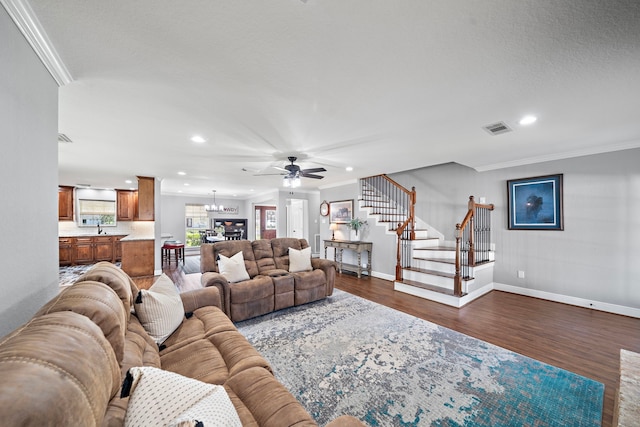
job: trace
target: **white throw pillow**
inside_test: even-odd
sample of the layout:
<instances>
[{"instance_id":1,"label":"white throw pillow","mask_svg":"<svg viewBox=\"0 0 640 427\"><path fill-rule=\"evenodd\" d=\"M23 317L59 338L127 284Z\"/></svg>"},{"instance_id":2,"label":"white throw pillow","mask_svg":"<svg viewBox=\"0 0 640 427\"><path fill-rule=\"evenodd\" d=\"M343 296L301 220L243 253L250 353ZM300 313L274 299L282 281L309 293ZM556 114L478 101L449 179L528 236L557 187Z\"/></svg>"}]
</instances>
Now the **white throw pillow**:
<instances>
[{"instance_id":1,"label":"white throw pillow","mask_svg":"<svg viewBox=\"0 0 640 427\"><path fill-rule=\"evenodd\" d=\"M310 271L312 270L311 259L311 247L306 248L301 250L297 250L293 248L289 248L289 259L290 263L289 268L289 272L295 272Z\"/></svg>"},{"instance_id":2,"label":"white throw pillow","mask_svg":"<svg viewBox=\"0 0 640 427\"><path fill-rule=\"evenodd\" d=\"M244 263L243 252L241 251L229 258L223 255L219 255L218 264L218 271L226 278L228 282L233 283L251 279L247 271Z\"/></svg>"},{"instance_id":3,"label":"white throw pillow","mask_svg":"<svg viewBox=\"0 0 640 427\"><path fill-rule=\"evenodd\" d=\"M162 344L180 325L184 318L184 307L179 294L174 284L166 274L162 274L149 290L141 289L134 303L135 312L142 325L148 334L154 339L157 344Z\"/></svg>"},{"instance_id":4,"label":"white throw pillow","mask_svg":"<svg viewBox=\"0 0 640 427\"><path fill-rule=\"evenodd\" d=\"M131 367L128 372L127 379L123 385L123 397L129 396L128 404L124 422L125 427L142 426L195 426L197 421L207 426L241 427L242 425L236 410L223 386L205 383L179 374L152 367Z\"/></svg>"}]
</instances>

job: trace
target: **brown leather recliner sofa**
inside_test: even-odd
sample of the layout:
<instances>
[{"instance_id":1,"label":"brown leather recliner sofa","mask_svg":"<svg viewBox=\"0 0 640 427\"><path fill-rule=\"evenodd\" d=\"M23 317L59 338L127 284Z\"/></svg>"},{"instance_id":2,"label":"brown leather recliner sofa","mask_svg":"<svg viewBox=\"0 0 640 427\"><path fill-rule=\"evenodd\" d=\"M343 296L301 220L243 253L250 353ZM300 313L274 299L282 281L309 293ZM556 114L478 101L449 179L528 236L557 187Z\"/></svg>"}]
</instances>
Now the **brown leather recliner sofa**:
<instances>
[{"instance_id":1,"label":"brown leather recliner sofa","mask_svg":"<svg viewBox=\"0 0 640 427\"><path fill-rule=\"evenodd\" d=\"M201 283L206 287L217 287L221 294L223 310L233 322L240 321L289 307L300 305L325 298L333 293L336 274L336 265L334 261L312 258L311 263L312 270L290 273L289 248L300 250L308 248L308 243L305 239L289 238L285 237L252 241L245 240L235 241L224 241L201 245ZM220 254L229 258L241 251L249 278L250 279L230 284L219 271L217 261Z\"/></svg>"},{"instance_id":2,"label":"brown leather recliner sofa","mask_svg":"<svg viewBox=\"0 0 640 427\"><path fill-rule=\"evenodd\" d=\"M149 335L131 309L137 290L135 285L121 269L107 262L97 264L76 283L63 291L39 310L31 320L0 340L0 417L2 425L21 426L122 426L130 397L120 398L121 386L130 367L149 366L176 373L211 384L223 385L243 426L313 426L317 424L294 397L276 380L268 363L237 330L229 319L220 309L220 297L217 287L210 287L180 294L186 314L177 330L159 347ZM343 415L332 422L331 426L363 426L357 419Z\"/></svg>"}]
</instances>

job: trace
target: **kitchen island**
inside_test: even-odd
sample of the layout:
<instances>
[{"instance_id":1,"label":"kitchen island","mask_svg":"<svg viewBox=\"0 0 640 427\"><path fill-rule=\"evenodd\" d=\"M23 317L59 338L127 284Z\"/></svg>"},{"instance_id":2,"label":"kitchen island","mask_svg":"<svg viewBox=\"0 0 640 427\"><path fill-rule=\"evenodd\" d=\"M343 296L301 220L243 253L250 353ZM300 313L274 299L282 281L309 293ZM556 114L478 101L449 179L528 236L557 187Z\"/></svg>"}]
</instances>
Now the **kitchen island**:
<instances>
[{"instance_id":1,"label":"kitchen island","mask_svg":"<svg viewBox=\"0 0 640 427\"><path fill-rule=\"evenodd\" d=\"M154 276L155 244L155 238L145 235L137 235L133 234L125 237L120 240L122 255L121 267L130 277Z\"/></svg>"}]
</instances>

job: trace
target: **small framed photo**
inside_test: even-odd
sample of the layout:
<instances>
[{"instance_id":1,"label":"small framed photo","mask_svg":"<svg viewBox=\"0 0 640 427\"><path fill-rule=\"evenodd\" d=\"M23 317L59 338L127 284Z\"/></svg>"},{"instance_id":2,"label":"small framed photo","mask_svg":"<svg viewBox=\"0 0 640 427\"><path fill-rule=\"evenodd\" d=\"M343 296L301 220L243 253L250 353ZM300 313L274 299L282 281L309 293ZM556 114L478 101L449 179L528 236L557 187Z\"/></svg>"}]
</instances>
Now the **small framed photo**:
<instances>
[{"instance_id":1,"label":"small framed photo","mask_svg":"<svg viewBox=\"0 0 640 427\"><path fill-rule=\"evenodd\" d=\"M552 175L511 180L507 180L508 200L508 229L513 230L563 230L563 174Z\"/></svg>"},{"instance_id":2,"label":"small framed photo","mask_svg":"<svg viewBox=\"0 0 640 427\"><path fill-rule=\"evenodd\" d=\"M332 223L348 223L353 217L353 199L348 200L336 201L331 202L329 207L330 221Z\"/></svg>"}]
</instances>

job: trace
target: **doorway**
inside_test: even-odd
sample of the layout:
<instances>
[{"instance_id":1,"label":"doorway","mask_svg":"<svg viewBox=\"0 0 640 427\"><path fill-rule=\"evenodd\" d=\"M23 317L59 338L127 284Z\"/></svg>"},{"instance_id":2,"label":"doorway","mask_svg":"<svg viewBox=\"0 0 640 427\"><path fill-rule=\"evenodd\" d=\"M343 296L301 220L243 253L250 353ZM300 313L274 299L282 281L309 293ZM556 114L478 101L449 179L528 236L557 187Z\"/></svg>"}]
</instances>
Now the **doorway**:
<instances>
[{"instance_id":1,"label":"doorway","mask_svg":"<svg viewBox=\"0 0 640 427\"><path fill-rule=\"evenodd\" d=\"M276 206L255 206L255 240L275 238L277 233L277 225Z\"/></svg>"},{"instance_id":2,"label":"doorway","mask_svg":"<svg viewBox=\"0 0 640 427\"><path fill-rule=\"evenodd\" d=\"M308 229L307 231L308 218L307 205L308 201L305 199L287 199L287 237L303 238L308 240Z\"/></svg>"}]
</instances>

